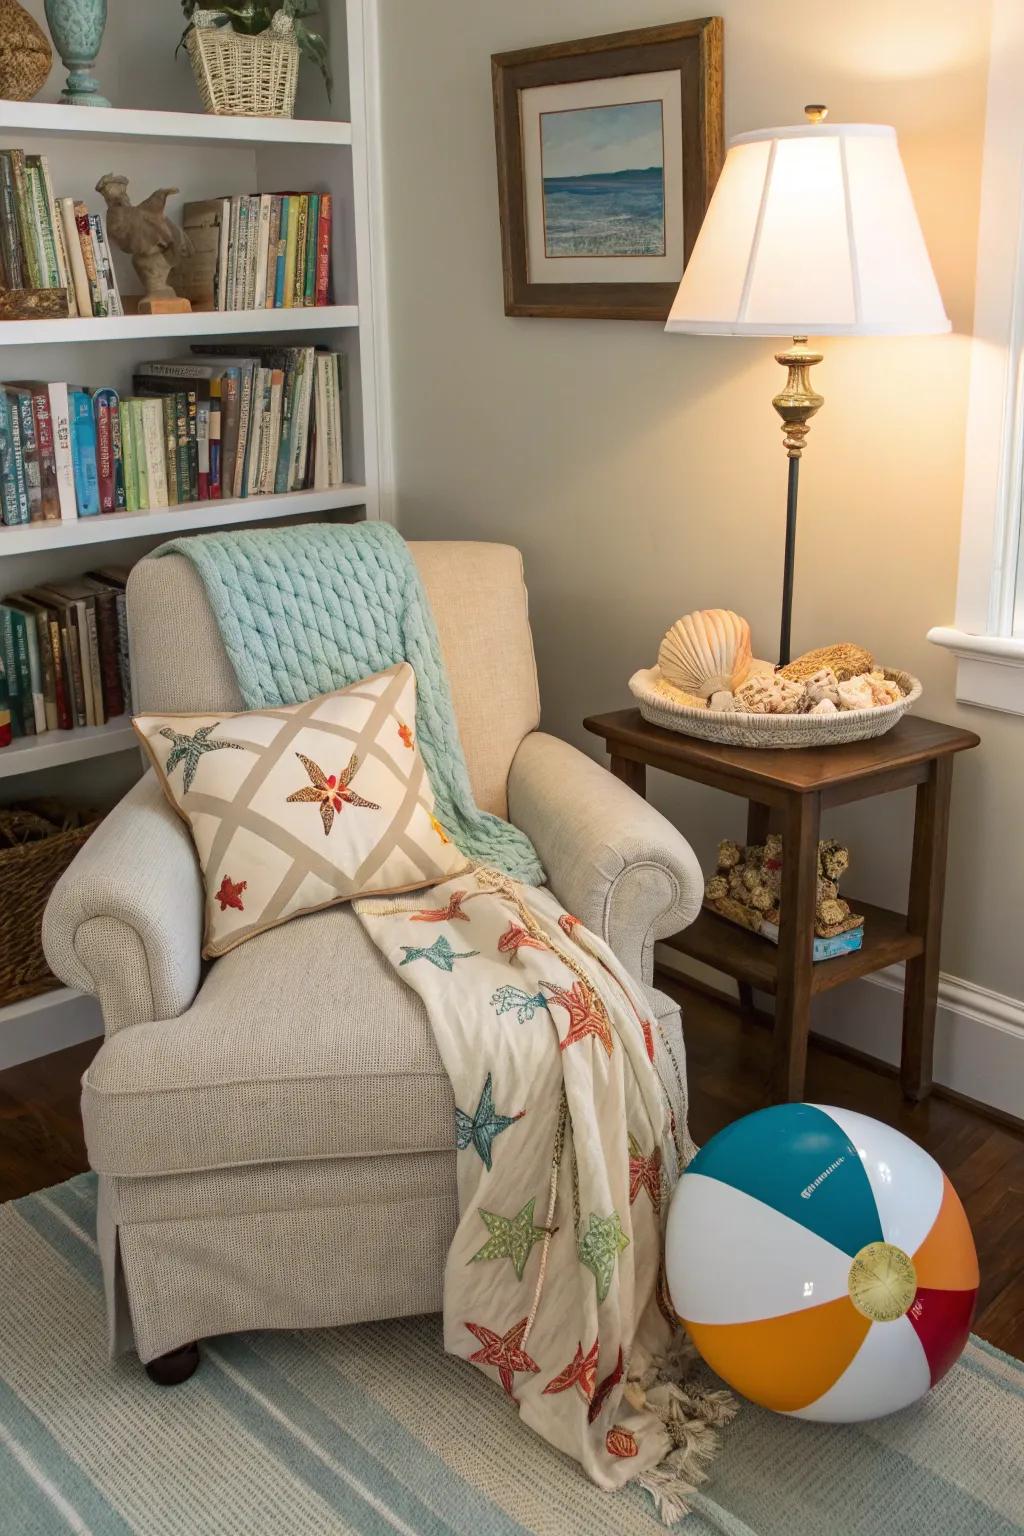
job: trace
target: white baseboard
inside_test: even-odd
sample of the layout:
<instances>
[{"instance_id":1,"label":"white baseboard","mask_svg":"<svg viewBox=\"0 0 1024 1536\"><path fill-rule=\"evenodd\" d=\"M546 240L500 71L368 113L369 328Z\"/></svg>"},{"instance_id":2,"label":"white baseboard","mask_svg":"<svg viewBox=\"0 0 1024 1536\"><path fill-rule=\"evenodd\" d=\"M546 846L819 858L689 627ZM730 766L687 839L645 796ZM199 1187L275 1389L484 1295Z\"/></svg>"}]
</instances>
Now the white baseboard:
<instances>
[{"instance_id":1,"label":"white baseboard","mask_svg":"<svg viewBox=\"0 0 1024 1536\"><path fill-rule=\"evenodd\" d=\"M935 1048L935 1081L980 1102L1024 1119L1024 1002L952 976L940 976ZM846 1045L886 1063L899 1065L902 1023L902 966L895 966L824 993L815 998L812 1008L812 1033ZM735 990L732 980L660 944L656 951L657 964L682 976L692 976L723 989Z\"/></svg>"},{"instance_id":2,"label":"white baseboard","mask_svg":"<svg viewBox=\"0 0 1024 1536\"><path fill-rule=\"evenodd\" d=\"M101 1013L96 999L65 987L54 991L0 1008L0 1070L49 1054L85 1040L101 1036L103 1032Z\"/></svg>"}]
</instances>

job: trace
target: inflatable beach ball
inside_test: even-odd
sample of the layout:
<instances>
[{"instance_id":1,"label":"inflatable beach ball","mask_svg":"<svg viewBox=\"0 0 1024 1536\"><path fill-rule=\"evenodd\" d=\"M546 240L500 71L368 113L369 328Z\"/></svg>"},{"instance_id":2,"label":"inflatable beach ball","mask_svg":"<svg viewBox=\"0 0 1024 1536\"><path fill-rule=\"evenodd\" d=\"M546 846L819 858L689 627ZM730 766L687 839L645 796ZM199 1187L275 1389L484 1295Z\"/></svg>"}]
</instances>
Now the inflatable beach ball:
<instances>
[{"instance_id":1,"label":"inflatable beach ball","mask_svg":"<svg viewBox=\"0 0 1024 1536\"><path fill-rule=\"evenodd\" d=\"M916 1401L950 1369L967 1342L976 1296L979 1272L973 1240L961 1202L934 1159L891 1127L849 1110L788 1103L746 1116L713 1137L690 1164L674 1195L666 1231L666 1271L674 1308L704 1360L735 1389L758 1404L786 1414L827 1422L851 1422L885 1415Z\"/></svg>"}]
</instances>

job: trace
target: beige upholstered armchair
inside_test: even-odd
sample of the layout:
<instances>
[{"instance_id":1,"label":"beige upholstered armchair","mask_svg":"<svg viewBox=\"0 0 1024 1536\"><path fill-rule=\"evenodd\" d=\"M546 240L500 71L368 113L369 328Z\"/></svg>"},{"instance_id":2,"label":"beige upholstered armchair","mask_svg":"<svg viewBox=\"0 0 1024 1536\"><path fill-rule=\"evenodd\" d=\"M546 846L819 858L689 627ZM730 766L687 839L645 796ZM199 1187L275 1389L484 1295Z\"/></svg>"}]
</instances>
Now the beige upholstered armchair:
<instances>
[{"instance_id":1,"label":"beige upholstered armchair","mask_svg":"<svg viewBox=\"0 0 1024 1536\"><path fill-rule=\"evenodd\" d=\"M199 959L204 895L190 837L149 772L111 813L58 884L46 911L44 941L49 963L67 984L99 997L107 1038L83 1080L83 1113L90 1161L100 1175L100 1241L113 1349L134 1347L156 1380L184 1379L198 1358L193 1341L234 1330L334 1325L438 1309L444 1261L457 1216L452 1094L420 998L400 982L345 905L304 916L261 935L206 967ZM481 807L512 819L532 837L558 899L609 942L647 991L663 1032L679 1031L678 1013L670 999L651 988L653 942L691 923L699 909L703 880L690 846L662 816L585 755L539 730L539 700L521 559L513 547L471 543L421 543L410 546L437 620L474 792ZM138 708L179 712L240 709L241 698L200 579L189 560L171 555L137 564L127 587ZM681 1038L671 1041L682 1070Z\"/></svg>"}]
</instances>

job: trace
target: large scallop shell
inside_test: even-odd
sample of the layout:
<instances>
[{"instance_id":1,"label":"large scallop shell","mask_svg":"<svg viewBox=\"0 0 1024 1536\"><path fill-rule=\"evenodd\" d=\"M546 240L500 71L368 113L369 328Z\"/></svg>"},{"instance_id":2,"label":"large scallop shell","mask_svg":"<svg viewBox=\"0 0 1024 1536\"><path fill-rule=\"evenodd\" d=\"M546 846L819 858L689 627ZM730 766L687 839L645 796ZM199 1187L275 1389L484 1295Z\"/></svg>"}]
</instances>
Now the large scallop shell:
<instances>
[{"instance_id":1,"label":"large scallop shell","mask_svg":"<svg viewBox=\"0 0 1024 1536\"><path fill-rule=\"evenodd\" d=\"M707 699L718 690L732 692L744 682L752 667L750 628L746 620L731 611L715 609L694 612L679 619L666 633L659 648L658 665L664 677L686 691Z\"/></svg>"}]
</instances>

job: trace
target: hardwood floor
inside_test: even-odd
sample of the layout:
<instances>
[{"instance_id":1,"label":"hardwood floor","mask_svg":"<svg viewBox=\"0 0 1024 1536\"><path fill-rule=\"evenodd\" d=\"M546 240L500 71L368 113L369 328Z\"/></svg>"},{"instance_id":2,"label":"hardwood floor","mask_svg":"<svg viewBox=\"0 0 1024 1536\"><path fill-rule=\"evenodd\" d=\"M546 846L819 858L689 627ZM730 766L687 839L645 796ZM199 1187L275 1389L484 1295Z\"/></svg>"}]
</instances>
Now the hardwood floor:
<instances>
[{"instance_id":1,"label":"hardwood floor","mask_svg":"<svg viewBox=\"0 0 1024 1536\"><path fill-rule=\"evenodd\" d=\"M1013 1355L1024 1358L1024 1133L988 1118L976 1108L936 1096L918 1107L904 1102L896 1078L861 1060L852 1060L812 1041L808 1060L807 1100L859 1110L892 1124L926 1148L947 1172L965 1205L975 1235L982 1276L975 1332ZM93 1041L0 1073L0 1200L7 1200L61 1181L87 1167L78 1108L79 1080L98 1044ZM754 1023L743 1021L732 1006L661 977L660 982L684 1004L691 1103L691 1130L699 1144L726 1124L765 1104L770 1067L770 1033Z\"/></svg>"}]
</instances>

